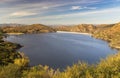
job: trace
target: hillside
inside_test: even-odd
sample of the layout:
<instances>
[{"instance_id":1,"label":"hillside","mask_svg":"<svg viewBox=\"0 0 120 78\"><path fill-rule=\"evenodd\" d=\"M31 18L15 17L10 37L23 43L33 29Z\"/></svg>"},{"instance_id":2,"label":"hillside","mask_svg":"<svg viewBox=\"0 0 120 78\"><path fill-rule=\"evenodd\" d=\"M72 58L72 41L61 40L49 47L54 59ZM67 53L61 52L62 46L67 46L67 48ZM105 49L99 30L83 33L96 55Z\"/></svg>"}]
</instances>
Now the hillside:
<instances>
[{"instance_id":1,"label":"hillside","mask_svg":"<svg viewBox=\"0 0 120 78\"><path fill-rule=\"evenodd\" d=\"M90 24L83 24L71 26L61 26L55 27L53 28L57 31L63 31L76 32L91 33L92 33L95 38L99 38L107 41L110 42L110 46L115 48L120 49L120 40L119 42L120 38L120 23L115 23L117 24L96 24L98 25Z\"/></svg>"},{"instance_id":2,"label":"hillside","mask_svg":"<svg viewBox=\"0 0 120 78\"><path fill-rule=\"evenodd\" d=\"M20 26L8 26L2 27L3 32L8 33L43 33L54 32L56 31L52 28L41 24L32 24L34 25Z\"/></svg>"},{"instance_id":3,"label":"hillside","mask_svg":"<svg viewBox=\"0 0 120 78\"><path fill-rule=\"evenodd\" d=\"M67 26L61 26L55 27L53 28L57 31L63 31L76 32L82 32L87 33L85 32L89 33L93 33L96 28L97 27L91 24L78 24L80 25Z\"/></svg>"},{"instance_id":4,"label":"hillside","mask_svg":"<svg viewBox=\"0 0 120 78\"><path fill-rule=\"evenodd\" d=\"M13 63L16 58L20 58L21 57L19 53L18 54L17 49L21 48L22 46L18 44L9 42L3 40L3 36L4 38L2 31L0 31L0 65L6 65L10 63Z\"/></svg>"},{"instance_id":5,"label":"hillside","mask_svg":"<svg viewBox=\"0 0 120 78\"><path fill-rule=\"evenodd\" d=\"M115 23L117 24L113 24L111 27L105 28L93 34L94 37L102 39L107 41L110 42L110 46L115 48L120 49L120 23Z\"/></svg>"}]
</instances>

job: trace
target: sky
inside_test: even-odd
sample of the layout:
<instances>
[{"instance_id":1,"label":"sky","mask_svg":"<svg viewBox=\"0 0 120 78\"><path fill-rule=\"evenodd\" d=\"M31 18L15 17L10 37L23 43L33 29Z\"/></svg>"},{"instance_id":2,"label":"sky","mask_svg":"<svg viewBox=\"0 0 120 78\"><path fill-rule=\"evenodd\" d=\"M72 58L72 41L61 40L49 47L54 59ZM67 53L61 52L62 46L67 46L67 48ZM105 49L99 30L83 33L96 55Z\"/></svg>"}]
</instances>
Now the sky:
<instances>
[{"instance_id":1,"label":"sky","mask_svg":"<svg viewBox=\"0 0 120 78\"><path fill-rule=\"evenodd\" d=\"M34 24L38 23L42 24L51 25L66 24L64 25L71 24L108 24L120 22L120 0L0 0L0 23L11 23L28 24Z\"/></svg>"}]
</instances>

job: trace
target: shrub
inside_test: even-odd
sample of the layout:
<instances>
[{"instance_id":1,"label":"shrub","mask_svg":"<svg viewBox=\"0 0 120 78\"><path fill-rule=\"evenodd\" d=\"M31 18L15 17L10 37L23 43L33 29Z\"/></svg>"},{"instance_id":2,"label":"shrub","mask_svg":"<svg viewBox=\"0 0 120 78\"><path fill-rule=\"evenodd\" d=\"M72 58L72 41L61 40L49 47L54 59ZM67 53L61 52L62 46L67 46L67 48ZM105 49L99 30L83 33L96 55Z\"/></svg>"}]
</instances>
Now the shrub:
<instances>
[{"instance_id":1,"label":"shrub","mask_svg":"<svg viewBox=\"0 0 120 78\"><path fill-rule=\"evenodd\" d=\"M0 78L21 78L21 67L17 65L13 64L10 64L6 66L0 66Z\"/></svg>"},{"instance_id":2,"label":"shrub","mask_svg":"<svg viewBox=\"0 0 120 78\"><path fill-rule=\"evenodd\" d=\"M29 61L28 58L18 58L14 60L14 64L18 65L19 66L24 66L22 67L28 66Z\"/></svg>"}]
</instances>

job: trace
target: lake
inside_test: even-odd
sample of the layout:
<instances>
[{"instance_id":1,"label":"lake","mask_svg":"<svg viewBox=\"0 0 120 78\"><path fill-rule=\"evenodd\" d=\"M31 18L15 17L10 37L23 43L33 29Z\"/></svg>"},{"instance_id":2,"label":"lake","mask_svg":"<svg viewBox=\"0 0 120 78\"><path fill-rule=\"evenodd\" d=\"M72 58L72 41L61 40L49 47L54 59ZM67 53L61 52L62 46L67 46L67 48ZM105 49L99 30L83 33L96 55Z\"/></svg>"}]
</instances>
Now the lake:
<instances>
[{"instance_id":1,"label":"lake","mask_svg":"<svg viewBox=\"0 0 120 78\"><path fill-rule=\"evenodd\" d=\"M69 65L70 67L73 64L79 62L77 61L82 61L86 62L90 64L95 64L99 62L101 58L104 58L109 55L117 53L116 52L116 50L109 47L107 42L97 39L94 38L88 35L81 34L63 33L44 33L40 34L32 34L16 35L12 35L7 37L6 40L9 41L13 42L18 43L25 46L18 50L21 52L24 52L26 56L28 56L30 60L30 64L31 66L40 64L45 65L47 65L55 69L58 68L62 69Z\"/></svg>"}]
</instances>

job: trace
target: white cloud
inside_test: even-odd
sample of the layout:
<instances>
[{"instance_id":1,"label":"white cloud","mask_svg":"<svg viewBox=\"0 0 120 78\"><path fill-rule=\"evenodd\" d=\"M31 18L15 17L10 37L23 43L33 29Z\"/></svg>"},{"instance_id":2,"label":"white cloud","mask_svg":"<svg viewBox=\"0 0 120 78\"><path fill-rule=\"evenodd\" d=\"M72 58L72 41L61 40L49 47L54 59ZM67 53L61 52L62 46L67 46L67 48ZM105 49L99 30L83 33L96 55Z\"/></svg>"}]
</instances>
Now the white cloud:
<instances>
[{"instance_id":1,"label":"white cloud","mask_svg":"<svg viewBox=\"0 0 120 78\"><path fill-rule=\"evenodd\" d=\"M8 21L13 22L15 21L19 23L23 22L21 23L27 23L29 24L32 23L30 24L35 23L52 24L56 24L54 23L59 24L72 24L87 23L111 23L118 22L120 19L119 15L120 13L120 7L115 7L117 8L110 8L101 10L97 10L84 12L80 13L82 12L77 13L65 14L58 15L46 16L34 17L30 18L26 18L22 19L24 18L15 19L11 19L5 20L7 19L1 19L6 22ZM56 22L53 21L57 20L56 21ZM24 21L25 20L27 21Z\"/></svg>"},{"instance_id":2,"label":"white cloud","mask_svg":"<svg viewBox=\"0 0 120 78\"><path fill-rule=\"evenodd\" d=\"M10 4L12 5L9 6L8 4L8 7L1 7L0 10L0 14L3 15L7 16L11 13L12 13L11 15L16 16L20 15L18 16L25 16L28 14L26 13L20 13L22 14L18 13L20 10L21 11L23 12L24 11L30 12L30 14L27 15L31 15L31 13L32 11L32 14L38 13L39 14L53 12L60 11L64 11L69 10L71 9L65 9L67 8L63 9L65 8L60 9L61 6L71 5L82 4L86 4L84 5L88 4L92 4L97 3L101 0L91 0L93 1L85 0L79 0L75 1L66 2L60 1L56 1L52 2L52 1L45 2L41 2L29 3L30 2L26 3L21 3L14 5ZM16 1L21 1L19 0L0 0L0 4L1 4L5 3L5 5L7 1L8 3L9 4L9 2L12 3L13 1L18 2ZM16 13L14 13L14 14L12 12L18 12Z\"/></svg>"},{"instance_id":3,"label":"white cloud","mask_svg":"<svg viewBox=\"0 0 120 78\"><path fill-rule=\"evenodd\" d=\"M54 8L56 8L69 5L83 4L87 5L85 4L92 4L97 3L101 0L91 0L93 1L85 0L79 0L81 1L75 1L71 2L71 1L69 2L65 2L65 3L61 1L60 3L59 1L57 2L58 1L52 2L47 2L33 3L26 3L24 4L25 3L15 6L20 9L20 8L24 9L28 8L26 9L39 10L46 10ZM78 6L74 6L71 8L75 9L79 9L82 7Z\"/></svg>"},{"instance_id":4,"label":"white cloud","mask_svg":"<svg viewBox=\"0 0 120 78\"><path fill-rule=\"evenodd\" d=\"M112 8L100 10L91 11L83 12L76 13L66 14L59 15L47 16L41 17L41 19L57 19L61 18L74 17L87 16L88 14L88 16L100 14L104 14L117 13L119 12L120 14L120 9L119 11L120 7L116 7L118 8Z\"/></svg>"},{"instance_id":5,"label":"white cloud","mask_svg":"<svg viewBox=\"0 0 120 78\"><path fill-rule=\"evenodd\" d=\"M37 13L28 12L23 11L19 12L15 12L9 15L11 16L15 16L19 17L26 16L36 15Z\"/></svg>"},{"instance_id":6,"label":"white cloud","mask_svg":"<svg viewBox=\"0 0 120 78\"><path fill-rule=\"evenodd\" d=\"M71 10L79 10L83 8L80 6L73 6L72 5Z\"/></svg>"},{"instance_id":7,"label":"white cloud","mask_svg":"<svg viewBox=\"0 0 120 78\"><path fill-rule=\"evenodd\" d=\"M72 5L71 10L75 10L86 9L90 9L93 10L98 8L96 7L87 7L77 6L73 6Z\"/></svg>"},{"instance_id":8,"label":"white cloud","mask_svg":"<svg viewBox=\"0 0 120 78\"><path fill-rule=\"evenodd\" d=\"M85 9L90 9L93 10L98 8L96 7L82 7Z\"/></svg>"},{"instance_id":9,"label":"white cloud","mask_svg":"<svg viewBox=\"0 0 120 78\"><path fill-rule=\"evenodd\" d=\"M45 6L43 6L42 9L49 9L49 7Z\"/></svg>"}]
</instances>

